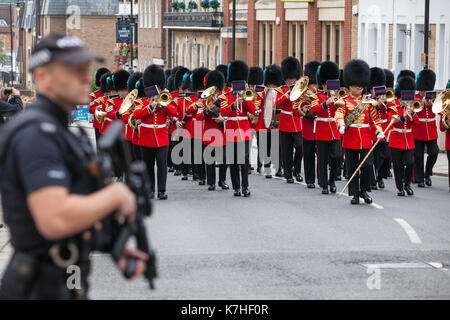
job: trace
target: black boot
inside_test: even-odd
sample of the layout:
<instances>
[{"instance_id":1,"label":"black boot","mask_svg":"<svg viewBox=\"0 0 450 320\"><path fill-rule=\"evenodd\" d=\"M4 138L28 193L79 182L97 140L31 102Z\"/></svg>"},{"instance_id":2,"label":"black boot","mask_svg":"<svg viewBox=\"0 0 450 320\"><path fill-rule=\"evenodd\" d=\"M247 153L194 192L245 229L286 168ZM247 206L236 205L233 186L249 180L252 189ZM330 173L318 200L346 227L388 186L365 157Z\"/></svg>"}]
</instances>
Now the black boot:
<instances>
[{"instance_id":1,"label":"black boot","mask_svg":"<svg viewBox=\"0 0 450 320\"><path fill-rule=\"evenodd\" d=\"M182 180L186 181L187 179L188 181L188 176L187 175L183 175Z\"/></svg>"},{"instance_id":2,"label":"black boot","mask_svg":"<svg viewBox=\"0 0 450 320\"><path fill-rule=\"evenodd\" d=\"M385 187L383 179L384 178L378 177L378 186L380 189L384 189Z\"/></svg>"},{"instance_id":3,"label":"black boot","mask_svg":"<svg viewBox=\"0 0 450 320\"><path fill-rule=\"evenodd\" d=\"M294 176L298 183L299 182L303 182L303 178L300 173L295 173Z\"/></svg>"},{"instance_id":4,"label":"black boot","mask_svg":"<svg viewBox=\"0 0 450 320\"><path fill-rule=\"evenodd\" d=\"M307 188L310 189L314 189L315 188L315 184L313 183L309 183L308 185L307 183Z\"/></svg>"},{"instance_id":5,"label":"black boot","mask_svg":"<svg viewBox=\"0 0 450 320\"><path fill-rule=\"evenodd\" d=\"M171 173L175 171L173 167L169 167L168 172Z\"/></svg>"},{"instance_id":6,"label":"black boot","mask_svg":"<svg viewBox=\"0 0 450 320\"><path fill-rule=\"evenodd\" d=\"M351 204L358 204L360 203L359 196L353 196L351 200Z\"/></svg>"},{"instance_id":7,"label":"black boot","mask_svg":"<svg viewBox=\"0 0 450 320\"><path fill-rule=\"evenodd\" d=\"M425 188L425 184L423 182L419 182L418 185L419 188Z\"/></svg>"},{"instance_id":8,"label":"black boot","mask_svg":"<svg viewBox=\"0 0 450 320\"><path fill-rule=\"evenodd\" d=\"M174 174L174 176L180 176L181 174L181 170L177 169Z\"/></svg>"},{"instance_id":9,"label":"black boot","mask_svg":"<svg viewBox=\"0 0 450 320\"><path fill-rule=\"evenodd\" d=\"M199 181L199 185L205 185L206 183L207 182L203 179Z\"/></svg>"},{"instance_id":10,"label":"black boot","mask_svg":"<svg viewBox=\"0 0 450 320\"><path fill-rule=\"evenodd\" d=\"M279 168L275 175L277 177L283 177L283 171L280 167L280 170Z\"/></svg>"},{"instance_id":11,"label":"black boot","mask_svg":"<svg viewBox=\"0 0 450 320\"><path fill-rule=\"evenodd\" d=\"M414 195L414 193L410 185L405 185L404 188L407 194L410 196Z\"/></svg>"},{"instance_id":12,"label":"black boot","mask_svg":"<svg viewBox=\"0 0 450 320\"><path fill-rule=\"evenodd\" d=\"M228 190L229 188L229 187L226 183L225 181L219 181L218 186L222 188L224 190Z\"/></svg>"},{"instance_id":13,"label":"black boot","mask_svg":"<svg viewBox=\"0 0 450 320\"><path fill-rule=\"evenodd\" d=\"M245 197L250 197L251 194L249 189L247 188L249 187L243 187L242 189L242 193L244 196Z\"/></svg>"},{"instance_id":14,"label":"black boot","mask_svg":"<svg viewBox=\"0 0 450 320\"><path fill-rule=\"evenodd\" d=\"M399 196L404 197L405 195L405 191L402 189L398 189L397 196Z\"/></svg>"},{"instance_id":15,"label":"black boot","mask_svg":"<svg viewBox=\"0 0 450 320\"><path fill-rule=\"evenodd\" d=\"M360 198L361 196L364 200L366 204L371 204L373 200L372 199L367 193L366 191L362 191L360 194Z\"/></svg>"},{"instance_id":16,"label":"black boot","mask_svg":"<svg viewBox=\"0 0 450 320\"><path fill-rule=\"evenodd\" d=\"M208 190L209 191L214 191L215 189L215 185L209 185Z\"/></svg>"},{"instance_id":17,"label":"black boot","mask_svg":"<svg viewBox=\"0 0 450 320\"><path fill-rule=\"evenodd\" d=\"M240 189L235 189L233 195L236 197L240 197L241 195Z\"/></svg>"},{"instance_id":18,"label":"black boot","mask_svg":"<svg viewBox=\"0 0 450 320\"><path fill-rule=\"evenodd\" d=\"M158 192L158 199L163 200L167 200L168 197L166 193L164 192Z\"/></svg>"},{"instance_id":19,"label":"black boot","mask_svg":"<svg viewBox=\"0 0 450 320\"><path fill-rule=\"evenodd\" d=\"M294 179L292 178L287 178L286 181L289 185L290 184L294 183Z\"/></svg>"},{"instance_id":20,"label":"black boot","mask_svg":"<svg viewBox=\"0 0 450 320\"><path fill-rule=\"evenodd\" d=\"M330 181L330 192L334 194L335 192L336 194L337 189L336 191L336 186L334 181Z\"/></svg>"},{"instance_id":21,"label":"black boot","mask_svg":"<svg viewBox=\"0 0 450 320\"><path fill-rule=\"evenodd\" d=\"M328 187L323 187L322 190L322 194L329 194L329 192Z\"/></svg>"},{"instance_id":22,"label":"black boot","mask_svg":"<svg viewBox=\"0 0 450 320\"><path fill-rule=\"evenodd\" d=\"M430 178L430 176L426 176L425 179L425 184L430 187L432 186L432 182Z\"/></svg>"}]
</instances>

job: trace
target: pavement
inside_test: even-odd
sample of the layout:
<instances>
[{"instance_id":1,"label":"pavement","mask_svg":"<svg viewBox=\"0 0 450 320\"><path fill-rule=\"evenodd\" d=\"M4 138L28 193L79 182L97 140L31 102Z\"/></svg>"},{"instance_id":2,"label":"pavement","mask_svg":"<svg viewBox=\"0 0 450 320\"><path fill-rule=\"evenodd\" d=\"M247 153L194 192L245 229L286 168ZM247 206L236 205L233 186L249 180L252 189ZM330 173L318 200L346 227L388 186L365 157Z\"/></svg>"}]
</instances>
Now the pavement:
<instances>
[{"instance_id":1,"label":"pavement","mask_svg":"<svg viewBox=\"0 0 450 320\"><path fill-rule=\"evenodd\" d=\"M250 175L251 198L233 198L231 190L218 190L211 192L190 179L185 182L169 173L167 201L154 200L154 214L146 221L152 245L157 250L159 277L156 281L156 290L151 291L143 278L129 281L122 278L108 255L94 253L90 298L95 299L350 299L450 299L450 223L448 178L436 175L432 178L434 186L421 189L413 186L416 196L397 198L393 179L387 179L385 190L372 191L373 205L351 206L347 196L322 195L319 188L309 189L302 183L288 184L282 179L268 179L256 174ZM8 244L0 253L0 273L11 249ZM434 169L447 168L446 157L443 153ZM8 238L6 230L0 228L0 246ZM343 181L337 183L338 191L344 186Z\"/></svg>"}]
</instances>

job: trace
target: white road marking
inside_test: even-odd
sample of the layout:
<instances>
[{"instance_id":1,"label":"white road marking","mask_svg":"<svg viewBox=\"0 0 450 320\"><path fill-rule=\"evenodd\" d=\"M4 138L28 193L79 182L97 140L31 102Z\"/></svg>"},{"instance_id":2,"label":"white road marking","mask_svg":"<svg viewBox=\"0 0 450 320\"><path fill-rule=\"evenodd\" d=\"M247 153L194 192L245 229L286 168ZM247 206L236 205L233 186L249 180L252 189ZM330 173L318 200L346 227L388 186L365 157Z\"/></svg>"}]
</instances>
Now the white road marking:
<instances>
[{"instance_id":1,"label":"white road marking","mask_svg":"<svg viewBox=\"0 0 450 320\"><path fill-rule=\"evenodd\" d=\"M422 242L420 238L413 228L412 228L410 224L408 224L404 219L398 218L393 219L398 223L399 223L401 227L402 227L407 234L411 242L417 244L421 244Z\"/></svg>"}]
</instances>

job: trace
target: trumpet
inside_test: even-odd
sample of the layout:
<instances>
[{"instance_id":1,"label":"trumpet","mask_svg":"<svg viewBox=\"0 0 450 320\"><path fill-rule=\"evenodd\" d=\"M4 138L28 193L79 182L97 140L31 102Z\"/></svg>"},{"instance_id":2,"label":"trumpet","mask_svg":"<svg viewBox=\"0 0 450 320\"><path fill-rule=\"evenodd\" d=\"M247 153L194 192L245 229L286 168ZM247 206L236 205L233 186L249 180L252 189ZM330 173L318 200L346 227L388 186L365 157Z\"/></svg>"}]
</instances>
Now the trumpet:
<instances>
[{"instance_id":1,"label":"trumpet","mask_svg":"<svg viewBox=\"0 0 450 320\"><path fill-rule=\"evenodd\" d=\"M162 106L165 107L170 104L173 100L171 95L169 91L165 90L163 90L159 95L157 98L157 103Z\"/></svg>"},{"instance_id":2,"label":"trumpet","mask_svg":"<svg viewBox=\"0 0 450 320\"><path fill-rule=\"evenodd\" d=\"M386 88L386 93L385 98L386 102L391 102L395 100L395 94L393 89L392 88L388 88L387 90Z\"/></svg>"},{"instance_id":3,"label":"trumpet","mask_svg":"<svg viewBox=\"0 0 450 320\"><path fill-rule=\"evenodd\" d=\"M423 101L417 99L408 103L408 110L414 113L418 113L422 111L424 107L424 105Z\"/></svg>"},{"instance_id":4,"label":"trumpet","mask_svg":"<svg viewBox=\"0 0 450 320\"><path fill-rule=\"evenodd\" d=\"M242 94L242 98L246 101L252 101L256 99L256 94L255 90L251 88L247 88Z\"/></svg>"},{"instance_id":5,"label":"trumpet","mask_svg":"<svg viewBox=\"0 0 450 320\"><path fill-rule=\"evenodd\" d=\"M94 111L94 116L97 120L98 122L103 123L104 119L106 116L107 112L100 110L101 106L97 106L95 112Z\"/></svg>"}]
</instances>

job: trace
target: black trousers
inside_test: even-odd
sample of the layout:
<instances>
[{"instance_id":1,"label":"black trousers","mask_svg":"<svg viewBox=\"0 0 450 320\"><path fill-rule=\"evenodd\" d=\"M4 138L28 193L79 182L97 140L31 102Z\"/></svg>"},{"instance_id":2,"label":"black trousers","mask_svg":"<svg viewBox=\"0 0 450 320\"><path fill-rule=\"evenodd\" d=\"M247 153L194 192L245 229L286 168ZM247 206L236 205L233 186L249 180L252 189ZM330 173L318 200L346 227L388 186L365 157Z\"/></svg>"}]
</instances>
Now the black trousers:
<instances>
[{"instance_id":1,"label":"black trousers","mask_svg":"<svg viewBox=\"0 0 450 320\"><path fill-rule=\"evenodd\" d=\"M387 179L388 177L389 172L390 168L390 152L389 148L388 143L387 141L380 141L373 151L374 155L374 163L375 171L377 178L380 178Z\"/></svg>"},{"instance_id":2,"label":"black trousers","mask_svg":"<svg viewBox=\"0 0 450 320\"><path fill-rule=\"evenodd\" d=\"M151 186L150 192L155 192L155 170L154 172L155 163L156 161L157 168L158 192L166 192L167 172L167 164L168 146L160 147L147 147L141 146L142 158L145 163L146 163L149 175Z\"/></svg>"},{"instance_id":3,"label":"black trousers","mask_svg":"<svg viewBox=\"0 0 450 320\"><path fill-rule=\"evenodd\" d=\"M233 144L234 146L233 154L229 155L227 153L227 162L230 166L230 175L231 177L233 190L237 190L241 188L241 181L242 183L242 187L245 188L249 186L248 177L249 153L249 141L243 141L241 142L228 142L229 144ZM241 164L238 163L238 159L242 158L243 156L245 160L245 163Z\"/></svg>"},{"instance_id":4,"label":"black trousers","mask_svg":"<svg viewBox=\"0 0 450 320\"><path fill-rule=\"evenodd\" d=\"M402 190L404 185L410 185L414 164L414 150L406 150L394 148L391 148L391 156L392 164L394 172L395 180L397 189Z\"/></svg>"},{"instance_id":5,"label":"black trousers","mask_svg":"<svg viewBox=\"0 0 450 320\"><path fill-rule=\"evenodd\" d=\"M172 141L172 136L170 133L169 138L168 155L168 166L169 168L173 168L174 166L171 155L172 155L172 151L175 144L175 141Z\"/></svg>"},{"instance_id":6,"label":"black trousers","mask_svg":"<svg viewBox=\"0 0 450 320\"><path fill-rule=\"evenodd\" d=\"M181 171L183 176L187 176L189 172L189 169L194 165L192 165L194 162L194 153L193 149L194 145L193 139L188 139L191 147L189 151L182 149L180 153L180 155L184 160L184 152L190 152L190 156L189 158L190 160L186 162L183 160L181 164ZM178 143L182 143L184 140L183 136L182 138L181 136Z\"/></svg>"},{"instance_id":7,"label":"black trousers","mask_svg":"<svg viewBox=\"0 0 450 320\"><path fill-rule=\"evenodd\" d=\"M315 183L316 173L315 175L316 167L315 161L316 149L316 142L315 140L311 140L303 139L303 149L304 165L304 169L305 181L307 184L311 184Z\"/></svg>"},{"instance_id":8,"label":"black trousers","mask_svg":"<svg viewBox=\"0 0 450 320\"><path fill-rule=\"evenodd\" d=\"M339 172L340 159L342 151L341 148L341 140L332 140L330 141L316 141L318 154L319 184L322 188L329 186L333 182L334 182ZM330 175L328 178L328 166L330 169Z\"/></svg>"},{"instance_id":9,"label":"black trousers","mask_svg":"<svg viewBox=\"0 0 450 320\"><path fill-rule=\"evenodd\" d=\"M373 164L369 157L368 160L364 163L359 172L357 172L355 176L349 185L349 196L359 196L360 192L366 191L370 191L370 168ZM363 159L367 154L370 149L345 149L345 159L346 167L349 177L353 174Z\"/></svg>"},{"instance_id":10,"label":"black trousers","mask_svg":"<svg viewBox=\"0 0 450 320\"><path fill-rule=\"evenodd\" d=\"M216 158L216 154L219 155L219 150L220 148L223 155L223 156L221 160L216 162L216 161L209 163L205 160L206 164L206 168L207 182L208 185L215 185L216 183L216 164L218 164L219 168L219 182L224 182L226 179L227 164L226 163L226 146L218 147L211 147L207 146L207 151L209 148L213 148L210 152L212 157ZM206 153L209 154L208 150Z\"/></svg>"},{"instance_id":11,"label":"black trousers","mask_svg":"<svg viewBox=\"0 0 450 320\"><path fill-rule=\"evenodd\" d=\"M284 132L280 131L280 136L282 148L282 152L284 171L285 178L289 179L292 178L292 169L294 169L294 173L301 173L302 147L302 132ZM293 153L295 148L295 154Z\"/></svg>"},{"instance_id":12,"label":"black trousers","mask_svg":"<svg viewBox=\"0 0 450 320\"><path fill-rule=\"evenodd\" d=\"M271 154L271 132L267 131L258 131L256 133L258 149L258 152L257 167L260 168L263 166L263 161L264 163L264 167L266 168L270 168L271 162L270 158ZM268 157L267 162L265 161L264 156L267 156Z\"/></svg>"},{"instance_id":13,"label":"black trousers","mask_svg":"<svg viewBox=\"0 0 450 320\"><path fill-rule=\"evenodd\" d=\"M98 154L98 143L101 136L100 131L99 129L95 128L94 127L95 136L96 144L96 148Z\"/></svg>"},{"instance_id":14,"label":"black trousers","mask_svg":"<svg viewBox=\"0 0 450 320\"><path fill-rule=\"evenodd\" d=\"M414 175L414 179L416 183L424 183L424 177L426 176L428 177L433 175L433 168L436 162L438 157L439 149L437 144L437 140L425 141L419 140L415 140L415 150L414 154L415 162ZM425 145L427 148L427 153L428 155L424 172L424 157Z\"/></svg>"},{"instance_id":15,"label":"black trousers","mask_svg":"<svg viewBox=\"0 0 450 320\"><path fill-rule=\"evenodd\" d=\"M448 169L449 183L449 189L450 187L450 150L447 150L448 165Z\"/></svg>"},{"instance_id":16,"label":"black trousers","mask_svg":"<svg viewBox=\"0 0 450 320\"><path fill-rule=\"evenodd\" d=\"M134 156L136 160L142 160L141 146L134 144L132 144L132 148Z\"/></svg>"},{"instance_id":17,"label":"black trousers","mask_svg":"<svg viewBox=\"0 0 450 320\"><path fill-rule=\"evenodd\" d=\"M192 148L194 155L194 160L196 160L196 162L200 162L201 160L201 163L196 163L194 165L194 174L198 175L200 181L201 180L206 180L206 166L203 155L204 150L205 146L202 140L200 139L192 139L193 143L193 147ZM197 153L201 152L201 154Z\"/></svg>"}]
</instances>

